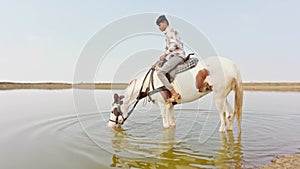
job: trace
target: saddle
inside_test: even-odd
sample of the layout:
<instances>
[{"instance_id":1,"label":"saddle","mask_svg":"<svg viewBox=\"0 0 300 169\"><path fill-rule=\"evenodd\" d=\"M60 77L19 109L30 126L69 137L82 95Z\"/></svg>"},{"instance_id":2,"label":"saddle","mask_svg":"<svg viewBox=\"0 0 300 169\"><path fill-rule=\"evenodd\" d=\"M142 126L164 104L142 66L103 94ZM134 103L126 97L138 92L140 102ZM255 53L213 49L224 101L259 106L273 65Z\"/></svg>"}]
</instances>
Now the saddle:
<instances>
[{"instance_id":1,"label":"saddle","mask_svg":"<svg viewBox=\"0 0 300 169\"><path fill-rule=\"evenodd\" d=\"M188 54L186 58L182 58L184 62L178 65L176 68L175 74L179 74L195 67L199 61L198 59L194 57L189 57L192 55L194 55L194 53L189 53L191 54ZM168 79L170 83L174 80L173 77L172 78L168 72L166 75L166 76ZM162 67L162 65L159 66Z\"/></svg>"},{"instance_id":2,"label":"saddle","mask_svg":"<svg viewBox=\"0 0 300 169\"><path fill-rule=\"evenodd\" d=\"M197 58L193 57L192 58L188 57L186 58L185 59L184 63L178 65L176 69L176 74L178 74L188 70L196 66L199 60Z\"/></svg>"}]
</instances>

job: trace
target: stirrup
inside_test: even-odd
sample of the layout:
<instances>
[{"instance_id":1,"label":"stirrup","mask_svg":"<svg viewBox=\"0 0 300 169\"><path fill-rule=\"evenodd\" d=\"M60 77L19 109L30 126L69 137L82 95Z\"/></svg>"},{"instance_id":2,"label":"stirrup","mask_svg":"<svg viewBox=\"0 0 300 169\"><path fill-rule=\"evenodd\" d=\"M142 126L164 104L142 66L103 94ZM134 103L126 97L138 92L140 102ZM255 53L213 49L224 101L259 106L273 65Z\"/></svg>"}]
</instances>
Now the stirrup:
<instances>
[{"instance_id":1,"label":"stirrup","mask_svg":"<svg viewBox=\"0 0 300 169\"><path fill-rule=\"evenodd\" d=\"M176 95L172 95L170 99L169 97L167 100L167 103L178 103L178 102L181 98L181 96L178 92Z\"/></svg>"}]
</instances>

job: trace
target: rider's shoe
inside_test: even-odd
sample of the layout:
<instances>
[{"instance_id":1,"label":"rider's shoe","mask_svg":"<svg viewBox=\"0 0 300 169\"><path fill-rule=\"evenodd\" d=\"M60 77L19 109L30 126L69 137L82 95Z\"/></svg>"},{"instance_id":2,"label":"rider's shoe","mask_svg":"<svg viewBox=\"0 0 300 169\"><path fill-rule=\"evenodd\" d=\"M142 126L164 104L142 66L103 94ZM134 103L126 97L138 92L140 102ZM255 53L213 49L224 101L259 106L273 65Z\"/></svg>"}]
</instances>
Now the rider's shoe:
<instances>
[{"instance_id":1,"label":"rider's shoe","mask_svg":"<svg viewBox=\"0 0 300 169\"><path fill-rule=\"evenodd\" d=\"M181 97L182 96L173 89L170 90L172 91L170 91L172 95L171 97L167 99L167 103L175 103L173 102L178 103L180 101Z\"/></svg>"}]
</instances>

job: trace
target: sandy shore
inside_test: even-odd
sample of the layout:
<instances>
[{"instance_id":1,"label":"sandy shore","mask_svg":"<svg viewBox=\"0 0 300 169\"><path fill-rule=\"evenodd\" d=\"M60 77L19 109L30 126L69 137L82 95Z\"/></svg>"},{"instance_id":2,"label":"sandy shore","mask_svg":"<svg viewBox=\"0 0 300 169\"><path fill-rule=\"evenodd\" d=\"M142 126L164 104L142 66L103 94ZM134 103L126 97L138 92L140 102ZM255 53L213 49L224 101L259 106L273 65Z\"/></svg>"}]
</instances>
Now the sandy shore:
<instances>
[{"instance_id":1,"label":"sandy shore","mask_svg":"<svg viewBox=\"0 0 300 169\"><path fill-rule=\"evenodd\" d=\"M110 89L118 90L122 90L126 88L128 84L124 83L80 83L76 84L64 83L55 83L51 82L41 83L22 83L4 82L0 82L0 90L24 89L45 89L49 90L70 89L74 88L79 89L93 89L112 90ZM244 90L247 91L270 91L291 92L300 92L300 83L296 82L271 82L245 82L244 84L243 82Z\"/></svg>"},{"instance_id":2,"label":"sandy shore","mask_svg":"<svg viewBox=\"0 0 300 169\"><path fill-rule=\"evenodd\" d=\"M295 155L291 155L281 156L271 162L271 163L260 167L260 169L299 169L300 167L300 154L293 154Z\"/></svg>"}]
</instances>

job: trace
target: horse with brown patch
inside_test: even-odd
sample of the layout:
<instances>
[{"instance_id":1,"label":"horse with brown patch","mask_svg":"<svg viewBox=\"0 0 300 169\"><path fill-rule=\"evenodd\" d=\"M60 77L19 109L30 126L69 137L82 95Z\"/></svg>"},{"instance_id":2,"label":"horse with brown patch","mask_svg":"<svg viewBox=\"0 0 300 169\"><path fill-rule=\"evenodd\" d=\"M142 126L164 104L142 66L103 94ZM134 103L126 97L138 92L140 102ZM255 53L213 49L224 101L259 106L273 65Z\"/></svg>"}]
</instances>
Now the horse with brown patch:
<instances>
[{"instance_id":1,"label":"horse with brown patch","mask_svg":"<svg viewBox=\"0 0 300 169\"><path fill-rule=\"evenodd\" d=\"M172 84L175 90L180 92L182 97L178 104L186 103L194 101L210 93L211 93L220 117L220 122L221 120L219 131L222 132L233 130L233 123L235 118L237 119L239 132L241 132L241 122L243 98L243 88L241 74L236 64L230 60L222 57L214 56L203 59L193 68L183 72L177 75L176 78ZM146 91L150 87L144 84L146 78L149 71L147 72L142 72L136 77L135 82L128 86L124 91L124 97L120 98L116 94L112 110L116 107L119 112L122 112L123 117L117 117L121 121L116 120L115 114L111 113L110 121L109 121L108 126L112 127L117 125L116 122L120 125L124 123L124 119L128 118L136 104L138 99L141 99L141 91ZM152 95L151 94L151 99L160 109L162 117L162 123L164 128L172 127L176 125L174 113L174 105L166 102L167 93L163 92L158 92ZM154 71L153 78L153 88L158 88L163 86L157 75ZM235 91L234 100L235 107L233 109L230 104L227 97L232 91ZM144 117L148 117L146 113ZM212 90L213 85L213 92L209 92Z\"/></svg>"}]
</instances>

